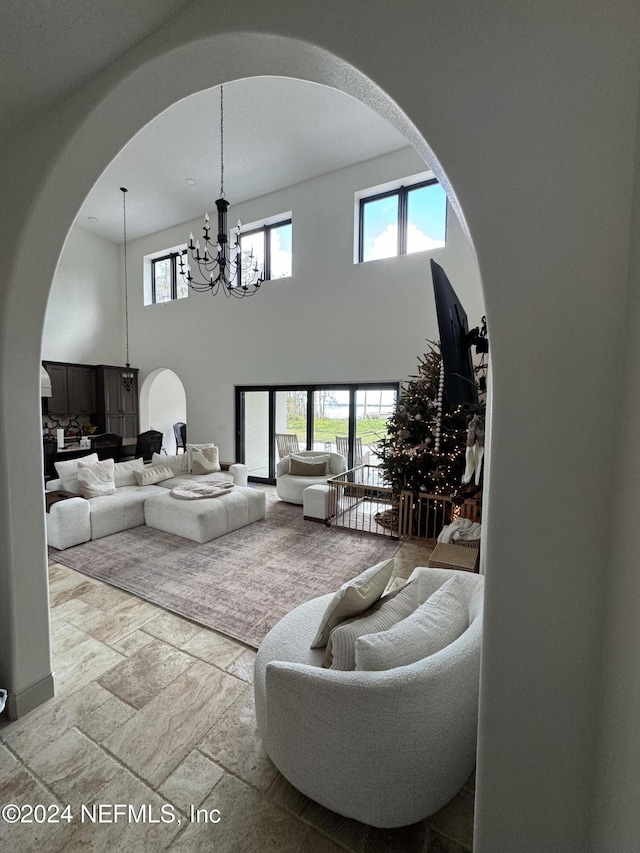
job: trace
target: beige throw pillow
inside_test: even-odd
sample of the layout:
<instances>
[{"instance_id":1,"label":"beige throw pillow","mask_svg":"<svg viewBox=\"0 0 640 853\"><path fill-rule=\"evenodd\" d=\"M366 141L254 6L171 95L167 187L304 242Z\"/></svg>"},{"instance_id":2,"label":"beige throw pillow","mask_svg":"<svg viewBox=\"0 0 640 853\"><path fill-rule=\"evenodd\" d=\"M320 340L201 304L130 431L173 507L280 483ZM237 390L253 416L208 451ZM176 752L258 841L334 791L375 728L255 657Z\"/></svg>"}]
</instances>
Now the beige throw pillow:
<instances>
[{"instance_id":1,"label":"beige throw pillow","mask_svg":"<svg viewBox=\"0 0 640 853\"><path fill-rule=\"evenodd\" d=\"M78 462L77 476L80 495L86 499L114 494L116 490L114 478L114 459L99 461L87 461L81 458Z\"/></svg>"},{"instance_id":2,"label":"beige throw pillow","mask_svg":"<svg viewBox=\"0 0 640 853\"><path fill-rule=\"evenodd\" d=\"M454 577L449 580L411 614L386 631L359 637L355 645L356 670L386 670L414 663L443 649L457 639L468 628L468 608L461 579Z\"/></svg>"},{"instance_id":3,"label":"beige throw pillow","mask_svg":"<svg viewBox=\"0 0 640 853\"><path fill-rule=\"evenodd\" d=\"M174 474L170 466L166 465L146 466L141 471L135 470L135 477L138 485L143 486L152 485L174 477Z\"/></svg>"},{"instance_id":4,"label":"beige throw pillow","mask_svg":"<svg viewBox=\"0 0 640 853\"><path fill-rule=\"evenodd\" d=\"M186 445L188 461L188 472L194 473L192 469L193 467L193 451L200 451L205 453L214 447L217 451L217 446L212 443L207 443L205 444L188 444Z\"/></svg>"},{"instance_id":5,"label":"beige throw pillow","mask_svg":"<svg viewBox=\"0 0 640 853\"><path fill-rule=\"evenodd\" d=\"M412 581L380 598L369 608L360 614L348 619L334 627L330 634L322 663L323 667L338 670L356 670L355 652L356 640L361 636L386 631L402 619L410 615L420 604L417 584Z\"/></svg>"},{"instance_id":6,"label":"beige throw pillow","mask_svg":"<svg viewBox=\"0 0 640 853\"><path fill-rule=\"evenodd\" d=\"M192 463L191 472L194 474L208 474L218 472L221 470L219 462L219 452L217 447L213 446L202 450L192 450Z\"/></svg>"},{"instance_id":7,"label":"beige throw pillow","mask_svg":"<svg viewBox=\"0 0 640 853\"><path fill-rule=\"evenodd\" d=\"M327 473L327 462L323 460L318 461L318 459L313 457L303 460L292 456L290 457L289 474L296 476L305 476L310 477L325 476Z\"/></svg>"},{"instance_id":8,"label":"beige throw pillow","mask_svg":"<svg viewBox=\"0 0 640 853\"><path fill-rule=\"evenodd\" d=\"M310 648L317 648L326 646L331 631L338 623L367 609L381 596L392 574L395 560L391 558L368 568L355 578L343 584L332 598L322 619L317 633Z\"/></svg>"},{"instance_id":9,"label":"beige throw pillow","mask_svg":"<svg viewBox=\"0 0 640 853\"><path fill-rule=\"evenodd\" d=\"M78 475L78 467L79 459L71 460L59 460L54 463L57 473L61 480L61 486L62 490L75 494L79 494ZM81 458L83 462L98 461L98 453L93 453Z\"/></svg>"}]
</instances>

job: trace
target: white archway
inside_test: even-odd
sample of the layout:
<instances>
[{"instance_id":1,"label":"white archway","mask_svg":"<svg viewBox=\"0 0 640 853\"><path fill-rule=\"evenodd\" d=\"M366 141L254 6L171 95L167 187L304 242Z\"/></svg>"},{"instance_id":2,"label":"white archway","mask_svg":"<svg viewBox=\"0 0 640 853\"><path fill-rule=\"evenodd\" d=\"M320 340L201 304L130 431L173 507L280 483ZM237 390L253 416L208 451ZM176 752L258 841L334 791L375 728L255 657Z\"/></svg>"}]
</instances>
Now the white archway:
<instances>
[{"instance_id":1,"label":"white archway","mask_svg":"<svg viewBox=\"0 0 640 853\"><path fill-rule=\"evenodd\" d=\"M53 685L50 665L46 557L40 461L29 450L40 444L39 413L39 377L40 345L48 293L64 242L87 192L106 165L143 125L181 98L234 78L265 75L292 76L331 86L368 104L397 128L432 167L444 185L464 227L464 221L451 185L425 140L397 103L366 75L328 51L302 40L252 32L200 35L172 30L172 50L167 53L165 41L150 40L139 55L131 55L115 71L89 86L81 99L44 122L42 135L31 134L17 144L14 159L26 161L31 181L41 189L32 199L24 193L18 170L7 171L3 201L11 210L10 226L0 232L0 244L11 271L3 296L6 310L0 328L7 357L0 362L1 387L5 389L0 410L0 432L11 452L0 456L0 472L24 490L24 501L7 503L2 521L2 533L12 556L10 565L0 575L0 620L10 626L6 652L0 659L0 674L9 688L12 713L22 713L52 695ZM39 242L39 274L34 278L30 234L40 232L39 223L48 222ZM29 621L17 616L28 611Z\"/></svg>"},{"instance_id":2,"label":"white archway","mask_svg":"<svg viewBox=\"0 0 640 853\"><path fill-rule=\"evenodd\" d=\"M142 382L139 392L140 416L140 432L155 428L163 433L163 448L168 455L176 452L173 424L180 421L187 422L187 401L185 389L181 379L174 371L168 368L156 368Z\"/></svg>"}]
</instances>

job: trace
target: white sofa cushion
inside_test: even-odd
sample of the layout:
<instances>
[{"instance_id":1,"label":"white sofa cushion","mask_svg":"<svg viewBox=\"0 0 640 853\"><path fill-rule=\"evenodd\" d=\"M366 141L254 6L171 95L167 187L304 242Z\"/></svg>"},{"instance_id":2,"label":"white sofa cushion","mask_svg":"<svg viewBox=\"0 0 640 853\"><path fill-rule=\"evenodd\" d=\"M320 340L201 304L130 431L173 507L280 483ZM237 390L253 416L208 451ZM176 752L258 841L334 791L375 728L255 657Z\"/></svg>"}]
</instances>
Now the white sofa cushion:
<instances>
[{"instance_id":1,"label":"white sofa cushion","mask_svg":"<svg viewBox=\"0 0 640 853\"><path fill-rule=\"evenodd\" d=\"M381 562L367 569L355 578L343 584L334 595L329 603L312 644L312 648L325 647L328 641L331 630L340 622L365 610L381 597L393 571L394 565L394 558Z\"/></svg>"},{"instance_id":2,"label":"white sofa cushion","mask_svg":"<svg viewBox=\"0 0 640 853\"><path fill-rule=\"evenodd\" d=\"M356 670L386 670L414 663L443 649L457 639L468 627L468 607L461 579L455 576L444 584L428 599L412 613L388 630L378 633L362 636L356 640L355 649Z\"/></svg>"},{"instance_id":3,"label":"white sofa cushion","mask_svg":"<svg viewBox=\"0 0 640 853\"><path fill-rule=\"evenodd\" d=\"M138 486L148 486L168 480L174 476L172 469L169 465L153 465L146 466L141 470L135 470L134 473Z\"/></svg>"},{"instance_id":4,"label":"white sofa cushion","mask_svg":"<svg viewBox=\"0 0 640 853\"><path fill-rule=\"evenodd\" d=\"M78 477L78 465L79 459L71 460L58 460L54 464L61 481L61 489L74 494L79 494ZM98 453L93 453L81 458L83 462L98 461Z\"/></svg>"},{"instance_id":5,"label":"white sofa cushion","mask_svg":"<svg viewBox=\"0 0 640 853\"><path fill-rule=\"evenodd\" d=\"M186 453L181 454L169 455L154 453L152 457L152 465L161 465L168 464L172 469L175 475L188 473L189 468L188 463L188 457Z\"/></svg>"},{"instance_id":6,"label":"white sofa cushion","mask_svg":"<svg viewBox=\"0 0 640 853\"><path fill-rule=\"evenodd\" d=\"M114 459L108 459L101 461L87 461L81 458L78 462L77 478L80 495L86 499L113 494L116 489L114 478Z\"/></svg>"},{"instance_id":7,"label":"white sofa cushion","mask_svg":"<svg viewBox=\"0 0 640 853\"><path fill-rule=\"evenodd\" d=\"M420 604L418 596L418 583L410 582L402 587L382 597L363 613L348 619L334 627L330 633L322 663L322 667L351 672L356 669L355 650L356 641L359 637L387 630L398 622L411 614Z\"/></svg>"},{"instance_id":8,"label":"white sofa cushion","mask_svg":"<svg viewBox=\"0 0 640 853\"><path fill-rule=\"evenodd\" d=\"M136 486L137 484L134 471L144 469L144 461L142 457L132 460L124 461L115 463L114 470L114 477L116 488L127 486Z\"/></svg>"}]
</instances>

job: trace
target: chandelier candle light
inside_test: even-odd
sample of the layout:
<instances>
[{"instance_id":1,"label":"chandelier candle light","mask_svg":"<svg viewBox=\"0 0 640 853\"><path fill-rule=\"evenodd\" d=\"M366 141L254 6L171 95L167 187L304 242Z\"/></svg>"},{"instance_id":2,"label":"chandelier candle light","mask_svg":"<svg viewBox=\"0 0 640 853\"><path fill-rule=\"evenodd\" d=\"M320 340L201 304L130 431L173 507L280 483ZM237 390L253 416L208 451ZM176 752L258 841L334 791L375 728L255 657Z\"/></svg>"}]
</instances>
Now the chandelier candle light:
<instances>
[{"instance_id":1,"label":"chandelier candle light","mask_svg":"<svg viewBox=\"0 0 640 853\"><path fill-rule=\"evenodd\" d=\"M220 143L221 181L220 196L216 201L218 225L217 242L213 242L210 237L209 213L205 215L203 230L204 246L197 239L194 243L193 232L189 236L186 265L183 260L183 256L179 255L180 272L193 290L200 292L210 291L214 296L221 288L227 297L232 296L239 298L254 295L259 289L264 279L263 274L252 251L243 253L240 245L241 223L239 219L234 233L235 242L230 246L227 230L227 218L229 203L224 196L224 115L223 86L220 90ZM193 264L199 278L194 277L191 264Z\"/></svg>"},{"instance_id":2,"label":"chandelier candle light","mask_svg":"<svg viewBox=\"0 0 640 853\"><path fill-rule=\"evenodd\" d=\"M123 368L121 376L124 387L127 392L131 391L133 385L134 375L129 362L129 333L128 310L128 286L127 263L127 239L126 198L127 188L121 187L123 202L123 235L124 257L124 285L125 307L125 326L126 348L126 367Z\"/></svg>"}]
</instances>

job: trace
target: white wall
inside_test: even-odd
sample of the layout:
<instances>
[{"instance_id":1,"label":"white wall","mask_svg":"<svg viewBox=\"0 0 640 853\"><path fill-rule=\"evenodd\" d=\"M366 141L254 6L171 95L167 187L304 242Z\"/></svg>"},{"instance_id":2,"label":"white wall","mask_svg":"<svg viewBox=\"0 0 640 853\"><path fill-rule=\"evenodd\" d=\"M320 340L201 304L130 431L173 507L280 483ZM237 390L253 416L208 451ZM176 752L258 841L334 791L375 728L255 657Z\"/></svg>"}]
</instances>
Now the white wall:
<instances>
[{"instance_id":1,"label":"white wall","mask_svg":"<svg viewBox=\"0 0 640 853\"><path fill-rule=\"evenodd\" d=\"M122 248L110 241L102 239L78 227L74 227L70 232L55 273L48 302L43 333L42 357L48 360L95 364L124 364L125 349L123 304L124 298L122 270Z\"/></svg>"},{"instance_id":2,"label":"white wall","mask_svg":"<svg viewBox=\"0 0 640 853\"><path fill-rule=\"evenodd\" d=\"M185 383L189 410L189 439L197 442L215 439L225 459L234 457L234 384L405 380L417 370L417 359L428 347L427 341L438 339L429 257L433 256L446 270L474 326L479 323L484 310L478 271L470 246L453 211L449 207L447 245L444 249L354 265L354 193L388 180L408 176L425 169L415 150L408 148L230 208L229 222L259 220L291 209L293 222L293 277L266 283L253 298L240 300L191 292L187 299L144 307L142 279L143 256L186 241L190 231L198 234L203 220L199 219L129 243L130 292L131 363L139 367L143 376L159 364L171 367Z\"/></svg>"}]
</instances>

